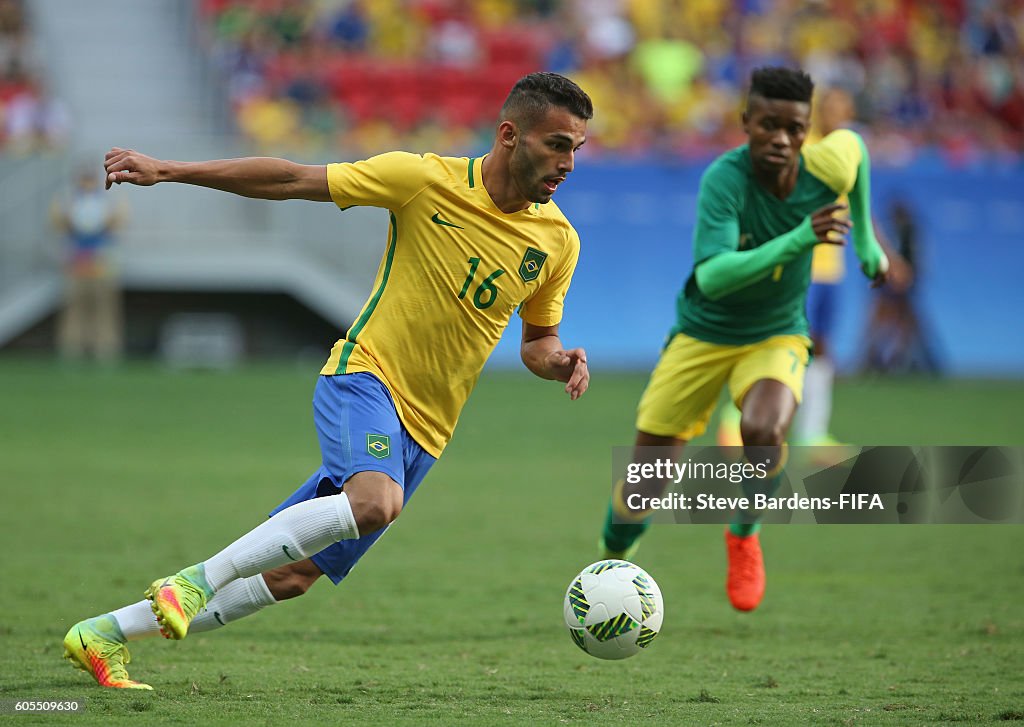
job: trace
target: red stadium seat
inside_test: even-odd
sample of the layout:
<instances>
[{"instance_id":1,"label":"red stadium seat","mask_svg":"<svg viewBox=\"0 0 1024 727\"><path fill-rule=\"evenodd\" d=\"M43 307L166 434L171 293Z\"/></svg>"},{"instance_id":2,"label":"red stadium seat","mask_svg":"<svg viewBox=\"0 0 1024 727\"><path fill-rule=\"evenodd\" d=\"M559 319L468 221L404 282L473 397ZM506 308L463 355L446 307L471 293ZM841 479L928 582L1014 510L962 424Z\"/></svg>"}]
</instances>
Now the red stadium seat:
<instances>
[{"instance_id":1,"label":"red stadium seat","mask_svg":"<svg viewBox=\"0 0 1024 727\"><path fill-rule=\"evenodd\" d=\"M368 94L373 81L370 71L373 64L361 56L351 56L343 55L331 61L328 73L328 85L334 97L345 102L355 96L363 96Z\"/></svg>"},{"instance_id":2,"label":"red stadium seat","mask_svg":"<svg viewBox=\"0 0 1024 727\"><path fill-rule=\"evenodd\" d=\"M535 33L525 28L514 28L485 34L483 38L487 59L490 64L520 63L530 66L537 66L539 59L538 48Z\"/></svg>"}]
</instances>

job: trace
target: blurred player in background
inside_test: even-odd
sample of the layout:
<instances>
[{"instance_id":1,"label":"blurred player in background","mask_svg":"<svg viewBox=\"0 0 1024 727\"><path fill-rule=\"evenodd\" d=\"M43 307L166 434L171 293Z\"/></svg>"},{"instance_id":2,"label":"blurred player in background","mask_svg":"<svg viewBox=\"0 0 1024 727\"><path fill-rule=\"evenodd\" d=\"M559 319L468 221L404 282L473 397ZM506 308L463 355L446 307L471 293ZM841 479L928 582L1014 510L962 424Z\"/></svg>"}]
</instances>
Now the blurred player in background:
<instances>
[{"instance_id":1,"label":"blurred player in background","mask_svg":"<svg viewBox=\"0 0 1024 727\"><path fill-rule=\"evenodd\" d=\"M720 156L706 171L700 185L694 243L694 269L678 298L677 320L639 404L634 462L679 455L686 442L704 431L724 384L741 412L741 437L749 462L766 465L767 479L750 478L743 484L744 494L774 493L786 458L785 439L800 398L811 343L805 313L805 299L810 282L812 250L819 245L841 247L852 227L854 245L866 275L877 285L884 280L888 262L874 235L870 219L870 164L862 139L850 130L835 131L817 144L803 146L809 132L813 84L806 72L771 66L754 70L742 122L749 142ZM765 578L756 512L737 512L726 533L728 559L727 592L733 607L745 611L756 608L764 594ZM628 494L661 495L667 482L654 482L636 488L619 481L612 495L601 540L605 557L629 558L648 523L647 514L625 506ZM847 208L836 200L848 193L852 221L840 215Z\"/></svg>"},{"instance_id":2,"label":"blurred player in background","mask_svg":"<svg viewBox=\"0 0 1024 727\"><path fill-rule=\"evenodd\" d=\"M64 360L78 360L90 355L100 362L113 363L121 357L123 336L121 292L111 255L116 233L126 217L124 205L104 194L97 171L91 167L78 170L72 189L54 199L51 208L51 218L54 225L66 237L65 282L65 301L58 327L58 350Z\"/></svg>"},{"instance_id":3,"label":"blurred player in background","mask_svg":"<svg viewBox=\"0 0 1024 727\"><path fill-rule=\"evenodd\" d=\"M64 638L65 656L106 687L151 688L128 678L126 641L159 634L179 640L190 630L211 630L282 600L304 594L324 573L337 585L396 517L449 441L461 411L487 359L517 308L523 321L521 359L540 378L562 381L572 401L588 390L589 374L584 349L564 349L558 334L564 299L579 255L579 236L550 198L571 171L593 110L589 97L573 82L554 73L534 73L519 79L504 103L491 153L472 159L390 152L361 162L311 166L266 157L187 163L162 161L115 147L106 157L107 183L146 185L169 181L199 185L254 198L333 202L343 209L361 204L390 210L389 238L372 295L345 337L336 343L315 387L314 416L322 452L322 466L263 523L212 557L154 582L140 602L76 624ZM167 523L162 537L186 538L188 524Z\"/></svg>"},{"instance_id":4,"label":"blurred player in background","mask_svg":"<svg viewBox=\"0 0 1024 727\"><path fill-rule=\"evenodd\" d=\"M924 373L935 375L942 373L942 364L934 339L920 313L915 300L917 285L920 279L920 227L912 207L905 199L897 198L890 203L888 221L894 247L894 252L886 251L894 261L901 261L901 266L892 268L903 272L897 280L890 279L885 287L876 293L865 333L861 371L876 373Z\"/></svg>"},{"instance_id":5,"label":"blurred player in background","mask_svg":"<svg viewBox=\"0 0 1024 727\"><path fill-rule=\"evenodd\" d=\"M832 352L832 338L841 303L841 286L845 273L844 247L832 245L818 245L813 250L811 280L806 301L809 329L813 347L813 355L806 369L803 400L795 422L794 443L798 445L828 447L841 445L830 433L830 428L835 372L835 363ZM815 106L815 121L809 143L815 143L838 129L849 128L855 114L853 97L840 87L823 90Z\"/></svg>"}]
</instances>

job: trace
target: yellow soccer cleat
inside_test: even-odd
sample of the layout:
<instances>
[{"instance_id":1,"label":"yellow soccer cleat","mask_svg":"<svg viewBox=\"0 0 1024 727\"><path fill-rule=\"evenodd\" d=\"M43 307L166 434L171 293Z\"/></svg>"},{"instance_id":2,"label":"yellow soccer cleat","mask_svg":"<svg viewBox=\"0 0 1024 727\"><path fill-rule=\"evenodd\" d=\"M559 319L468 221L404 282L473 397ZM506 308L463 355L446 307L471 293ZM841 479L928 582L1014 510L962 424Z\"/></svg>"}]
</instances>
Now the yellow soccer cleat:
<instances>
[{"instance_id":1,"label":"yellow soccer cleat","mask_svg":"<svg viewBox=\"0 0 1024 727\"><path fill-rule=\"evenodd\" d=\"M742 448L743 444L741 432L741 411L731 404L722 405L720 412L719 424L716 436L717 445L722 449Z\"/></svg>"},{"instance_id":2,"label":"yellow soccer cleat","mask_svg":"<svg viewBox=\"0 0 1024 727\"><path fill-rule=\"evenodd\" d=\"M125 666L130 660L130 656L119 628L111 615L97 617L80 622L70 629L63 641L64 657L75 667L91 674L100 686L114 688L152 690L150 685L132 680L128 676Z\"/></svg>"},{"instance_id":3,"label":"yellow soccer cleat","mask_svg":"<svg viewBox=\"0 0 1024 727\"><path fill-rule=\"evenodd\" d=\"M187 576L182 572L153 582L144 594L151 602L151 608L157 618L161 633L165 638L179 640L186 637L191 620L206 606L207 595L202 586Z\"/></svg>"}]
</instances>

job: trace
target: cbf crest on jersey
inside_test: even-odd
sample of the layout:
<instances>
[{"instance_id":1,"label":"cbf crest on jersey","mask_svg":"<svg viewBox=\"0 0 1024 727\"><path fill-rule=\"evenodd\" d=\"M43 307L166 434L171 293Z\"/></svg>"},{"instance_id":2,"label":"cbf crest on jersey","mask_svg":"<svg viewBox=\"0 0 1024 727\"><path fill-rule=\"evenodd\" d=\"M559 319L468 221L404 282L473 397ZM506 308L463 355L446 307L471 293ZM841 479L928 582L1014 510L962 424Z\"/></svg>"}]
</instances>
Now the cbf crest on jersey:
<instances>
[{"instance_id":1,"label":"cbf crest on jersey","mask_svg":"<svg viewBox=\"0 0 1024 727\"><path fill-rule=\"evenodd\" d=\"M528 247L518 269L519 274L526 283L535 280L539 275L543 265L548 255L532 247Z\"/></svg>"},{"instance_id":2,"label":"cbf crest on jersey","mask_svg":"<svg viewBox=\"0 0 1024 727\"><path fill-rule=\"evenodd\" d=\"M367 433L367 450L369 454L376 458L381 459L387 458L390 454L390 443L389 436L386 435Z\"/></svg>"}]
</instances>

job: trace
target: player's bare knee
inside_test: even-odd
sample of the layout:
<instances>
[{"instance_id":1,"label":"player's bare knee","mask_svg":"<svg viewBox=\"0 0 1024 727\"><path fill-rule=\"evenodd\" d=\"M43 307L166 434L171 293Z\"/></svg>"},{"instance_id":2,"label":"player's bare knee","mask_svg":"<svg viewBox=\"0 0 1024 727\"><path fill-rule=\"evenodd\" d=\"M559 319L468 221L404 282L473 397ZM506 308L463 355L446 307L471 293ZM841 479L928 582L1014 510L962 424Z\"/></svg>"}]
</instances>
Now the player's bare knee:
<instances>
[{"instance_id":1,"label":"player's bare knee","mask_svg":"<svg viewBox=\"0 0 1024 727\"><path fill-rule=\"evenodd\" d=\"M374 472L363 472L352 477L345 485L344 490L347 495L360 534L365 535L375 532L385 527L395 520L401 511L404 497L401 486L385 474Z\"/></svg>"},{"instance_id":2,"label":"player's bare knee","mask_svg":"<svg viewBox=\"0 0 1024 727\"><path fill-rule=\"evenodd\" d=\"M743 443L746 448L755 447L778 447L784 442L786 433L784 423L777 418L770 418L761 419L750 417L744 417L741 422L741 435Z\"/></svg>"},{"instance_id":3,"label":"player's bare knee","mask_svg":"<svg viewBox=\"0 0 1024 727\"><path fill-rule=\"evenodd\" d=\"M401 508L400 504L396 505L390 498L380 497L362 502L356 514L356 521L360 534L368 534L379 530L387 526L397 518Z\"/></svg>"},{"instance_id":4,"label":"player's bare knee","mask_svg":"<svg viewBox=\"0 0 1024 727\"><path fill-rule=\"evenodd\" d=\"M281 601L291 599L305 594L312 585L303 579L292 576L287 576L272 580L267 579L268 588L276 601Z\"/></svg>"},{"instance_id":5,"label":"player's bare knee","mask_svg":"<svg viewBox=\"0 0 1024 727\"><path fill-rule=\"evenodd\" d=\"M290 599L305 594L323 573L312 561L308 559L263 572L262 576L273 597L278 601Z\"/></svg>"}]
</instances>

